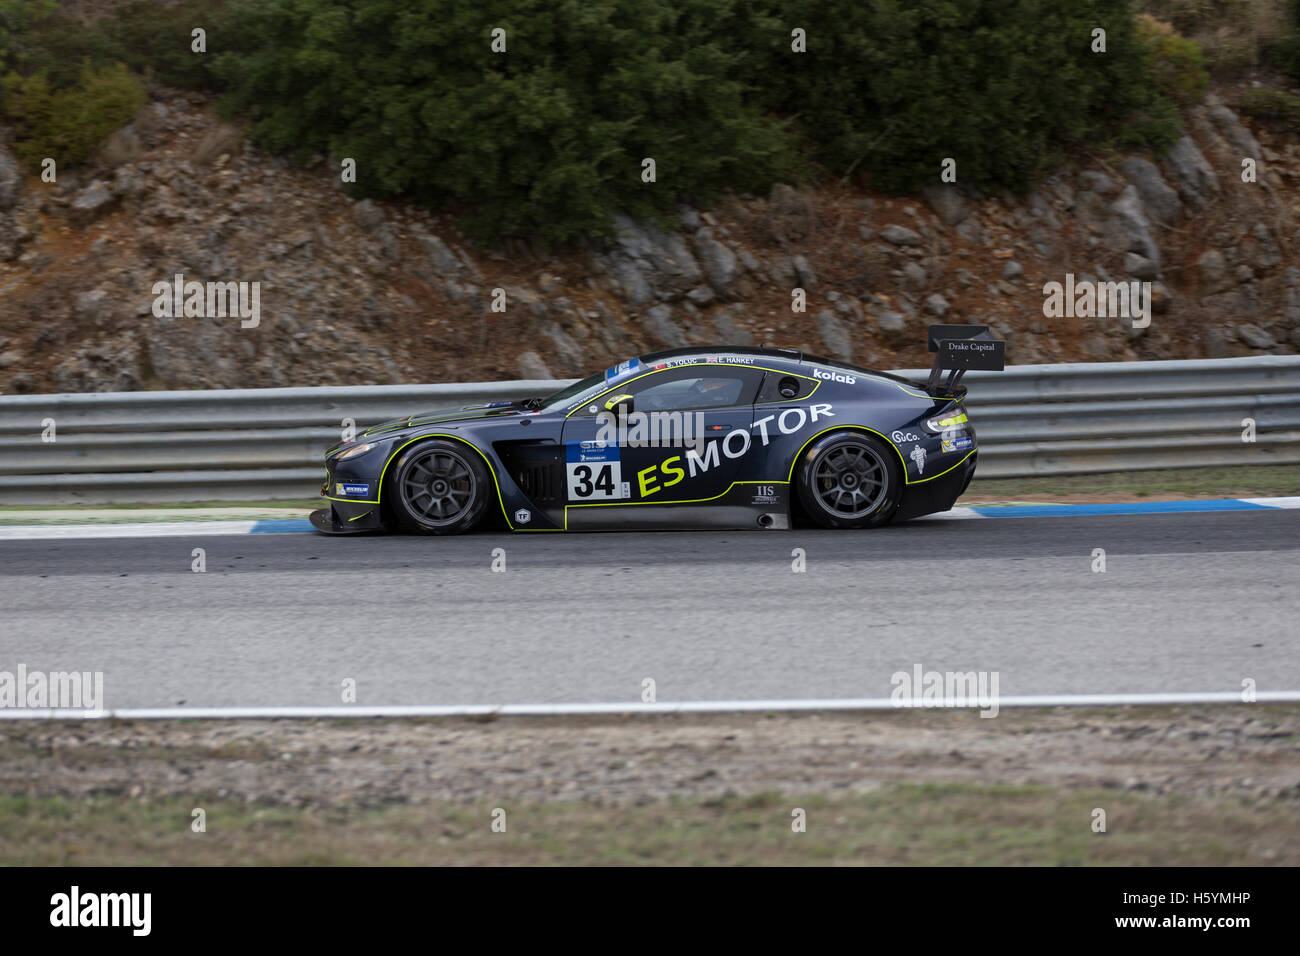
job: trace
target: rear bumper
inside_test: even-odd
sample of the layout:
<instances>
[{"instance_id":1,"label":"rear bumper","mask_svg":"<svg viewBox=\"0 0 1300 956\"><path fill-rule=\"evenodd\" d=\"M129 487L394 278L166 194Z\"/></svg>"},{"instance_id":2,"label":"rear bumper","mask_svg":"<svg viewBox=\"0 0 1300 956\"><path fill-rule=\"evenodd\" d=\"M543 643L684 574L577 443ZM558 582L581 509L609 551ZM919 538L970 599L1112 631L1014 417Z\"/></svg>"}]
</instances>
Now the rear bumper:
<instances>
[{"instance_id":1,"label":"rear bumper","mask_svg":"<svg viewBox=\"0 0 1300 956\"><path fill-rule=\"evenodd\" d=\"M978 453L973 453L961 464L937 478L907 486L898 510L893 518L895 522L934 513L950 510L969 485L975 471Z\"/></svg>"}]
</instances>

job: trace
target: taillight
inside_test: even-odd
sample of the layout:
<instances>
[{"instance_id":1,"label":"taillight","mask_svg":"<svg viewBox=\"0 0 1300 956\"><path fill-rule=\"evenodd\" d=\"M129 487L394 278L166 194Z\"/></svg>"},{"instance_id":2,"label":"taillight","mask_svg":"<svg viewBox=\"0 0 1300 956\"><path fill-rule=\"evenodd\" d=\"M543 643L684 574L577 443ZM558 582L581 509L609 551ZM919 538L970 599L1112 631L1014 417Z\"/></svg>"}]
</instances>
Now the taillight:
<instances>
[{"instance_id":1,"label":"taillight","mask_svg":"<svg viewBox=\"0 0 1300 956\"><path fill-rule=\"evenodd\" d=\"M930 432L941 433L947 431L964 429L969 421L964 408L958 407L946 411L926 421L925 426Z\"/></svg>"}]
</instances>

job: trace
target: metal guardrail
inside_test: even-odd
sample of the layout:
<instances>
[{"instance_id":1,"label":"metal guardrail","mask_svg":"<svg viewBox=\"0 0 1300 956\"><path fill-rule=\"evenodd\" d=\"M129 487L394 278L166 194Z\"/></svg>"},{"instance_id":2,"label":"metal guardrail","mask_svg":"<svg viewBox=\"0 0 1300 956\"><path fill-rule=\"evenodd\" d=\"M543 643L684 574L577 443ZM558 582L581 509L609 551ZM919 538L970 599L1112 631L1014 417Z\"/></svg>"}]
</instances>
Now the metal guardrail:
<instances>
[{"instance_id":1,"label":"metal guardrail","mask_svg":"<svg viewBox=\"0 0 1300 956\"><path fill-rule=\"evenodd\" d=\"M358 430L378 422L441 407L543 395L563 387L568 381L518 381L493 383L0 396L0 504L106 503L160 501L307 499L316 495L322 473L320 452L339 440L344 419L352 419ZM966 377L970 412L981 441L979 476L1005 477L1238 464L1300 463L1300 356L1267 356L1221 360L1014 366L1002 372L970 372ZM1242 441L1244 418L1256 421L1256 442ZM42 442L43 421L54 419L56 441ZM898 374L924 379L928 371L904 370Z\"/></svg>"}]
</instances>

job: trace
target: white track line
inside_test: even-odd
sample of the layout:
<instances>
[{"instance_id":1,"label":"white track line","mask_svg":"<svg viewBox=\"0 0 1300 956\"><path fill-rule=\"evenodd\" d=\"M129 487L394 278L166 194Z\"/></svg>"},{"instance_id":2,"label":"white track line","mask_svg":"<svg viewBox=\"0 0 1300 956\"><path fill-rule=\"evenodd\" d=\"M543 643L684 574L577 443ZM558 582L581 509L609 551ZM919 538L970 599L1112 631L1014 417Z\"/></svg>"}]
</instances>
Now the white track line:
<instances>
[{"instance_id":1,"label":"white track line","mask_svg":"<svg viewBox=\"0 0 1300 956\"><path fill-rule=\"evenodd\" d=\"M254 520L229 521L225 519L205 522L163 522L123 524L27 526L0 527L0 540L67 539L140 537L169 537L174 536L250 534L258 522Z\"/></svg>"},{"instance_id":2,"label":"white track line","mask_svg":"<svg viewBox=\"0 0 1300 956\"><path fill-rule=\"evenodd\" d=\"M938 519L961 519L984 518L985 516L974 509L970 507L953 507L950 510L922 516L914 520L920 521Z\"/></svg>"},{"instance_id":3,"label":"white track line","mask_svg":"<svg viewBox=\"0 0 1300 956\"><path fill-rule=\"evenodd\" d=\"M306 519L225 520L112 524L45 525L0 526L0 540L69 539L222 535L308 533L312 530ZM1008 517L998 513L1002 506L958 506L947 511L919 517L918 521ZM1205 513L1204 502L1193 501L1183 502L1146 502L1133 504L1116 514L1179 513L1183 510L1176 507L1152 507L1185 504L1186 510ZM1241 501L1267 508L1300 509L1300 497L1269 497L1271 498L1223 499L1232 502ZM1033 507L1042 507L1045 516L1062 516L1062 510L1075 507L1042 502ZM1036 517L1025 505L1018 505L1013 517ZM1078 515L1089 515L1092 505L1080 505ZM1239 509L1222 509L1231 513Z\"/></svg>"},{"instance_id":4,"label":"white track line","mask_svg":"<svg viewBox=\"0 0 1300 956\"><path fill-rule=\"evenodd\" d=\"M0 719L107 719L130 720L172 719L230 719L513 716L582 716L586 715L786 711L946 709L978 709L981 705L974 702L961 708L945 705L909 707L888 698L857 699L747 700L644 703L594 703L430 706L420 705L369 706L199 707L144 708L90 711L77 709L0 709ZM996 701L999 707L1106 706L1243 703L1239 691L1174 693L1049 695L1001 697ZM1258 691L1257 703L1300 702L1300 691Z\"/></svg>"}]
</instances>

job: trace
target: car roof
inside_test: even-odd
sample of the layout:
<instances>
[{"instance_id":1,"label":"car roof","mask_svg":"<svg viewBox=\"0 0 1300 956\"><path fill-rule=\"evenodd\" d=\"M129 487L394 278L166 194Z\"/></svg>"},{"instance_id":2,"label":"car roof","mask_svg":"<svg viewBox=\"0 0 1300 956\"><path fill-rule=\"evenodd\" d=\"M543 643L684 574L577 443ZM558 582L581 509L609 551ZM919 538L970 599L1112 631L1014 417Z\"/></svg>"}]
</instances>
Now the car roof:
<instances>
[{"instance_id":1,"label":"car roof","mask_svg":"<svg viewBox=\"0 0 1300 956\"><path fill-rule=\"evenodd\" d=\"M693 346L660 351L638 356L638 360L644 365L667 359L697 356L703 358L722 354L750 355L768 357L789 362L801 362L803 353L792 349L779 349L755 347L716 345L718 346Z\"/></svg>"},{"instance_id":2,"label":"car roof","mask_svg":"<svg viewBox=\"0 0 1300 956\"><path fill-rule=\"evenodd\" d=\"M794 364L815 364L846 370L860 375L875 376L881 379L920 388L921 383L891 373L856 365L842 361L804 353L798 350L760 347L730 346L698 346L670 349L638 356L638 360L643 364L651 364L672 358L695 357L705 358L722 354L753 355Z\"/></svg>"}]
</instances>

